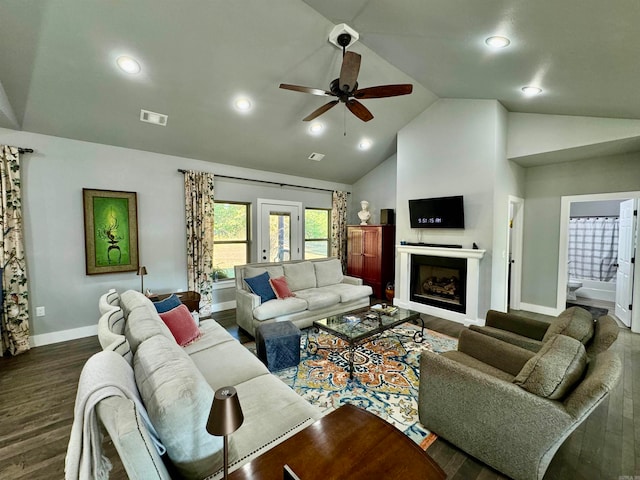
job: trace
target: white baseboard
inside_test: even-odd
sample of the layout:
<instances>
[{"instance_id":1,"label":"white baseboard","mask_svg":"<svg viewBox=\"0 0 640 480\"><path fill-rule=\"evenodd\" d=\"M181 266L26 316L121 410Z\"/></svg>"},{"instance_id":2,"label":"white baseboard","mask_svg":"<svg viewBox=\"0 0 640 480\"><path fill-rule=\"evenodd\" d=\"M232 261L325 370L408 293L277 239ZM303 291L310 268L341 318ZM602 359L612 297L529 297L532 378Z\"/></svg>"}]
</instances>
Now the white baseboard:
<instances>
[{"instance_id":1,"label":"white baseboard","mask_svg":"<svg viewBox=\"0 0 640 480\"><path fill-rule=\"evenodd\" d=\"M520 305L520 310L556 317L563 311L561 309L559 312L557 308L543 306L521 302Z\"/></svg>"},{"instance_id":2,"label":"white baseboard","mask_svg":"<svg viewBox=\"0 0 640 480\"><path fill-rule=\"evenodd\" d=\"M217 312L236 308L236 302L237 301L234 300L230 301L224 302L213 304L212 303L212 307L211 312Z\"/></svg>"},{"instance_id":3,"label":"white baseboard","mask_svg":"<svg viewBox=\"0 0 640 480\"><path fill-rule=\"evenodd\" d=\"M97 336L98 330L97 324L89 326L42 334L31 336L29 339L31 347L37 347L86 337L93 336Z\"/></svg>"}]
</instances>

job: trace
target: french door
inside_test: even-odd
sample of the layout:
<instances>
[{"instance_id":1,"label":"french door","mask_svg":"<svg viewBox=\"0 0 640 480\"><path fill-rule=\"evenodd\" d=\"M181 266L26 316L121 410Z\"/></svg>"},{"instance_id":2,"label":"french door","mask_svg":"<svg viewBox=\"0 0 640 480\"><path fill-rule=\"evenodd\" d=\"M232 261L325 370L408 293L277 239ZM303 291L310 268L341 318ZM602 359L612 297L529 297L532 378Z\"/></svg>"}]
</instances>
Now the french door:
<instances>
[{"instance_id":1,"label":"french door","mask_svg":"<svg viewBox=\"0 0 640 480\"><path fill-rule=\"evenodd\" d=\"M258 220L257 231L259 262L277 262L302 259L302 224L301 220L302 212L302 203L262 199L258 199Z\"/></svg>"}]
</instances>

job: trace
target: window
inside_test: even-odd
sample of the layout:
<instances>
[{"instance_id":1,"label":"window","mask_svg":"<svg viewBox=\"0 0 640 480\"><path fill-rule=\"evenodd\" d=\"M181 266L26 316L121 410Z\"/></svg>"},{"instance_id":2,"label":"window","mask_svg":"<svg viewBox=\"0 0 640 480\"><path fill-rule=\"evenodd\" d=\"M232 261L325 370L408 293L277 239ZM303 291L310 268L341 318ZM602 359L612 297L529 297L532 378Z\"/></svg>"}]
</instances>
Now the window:
<instances>
[{"instance_id":1,"label":"window","mask_svg":"<svg viewBox=\"0 0 640 480\"><path fill-rule=\"evenodd\" d=\"M214 207L214 241L213 264L218 279L234 278L234 266L248 263L249 253L249 203L221 202L216 201Z\"/></svg>"},{"instance_id":2,"label":"window","mask_svg":"<svg viewBox=\"0 0 640 480\"><path fill-rule=\"evenodd\" d=\"M329 250L330 214L331 210L327 209L317 209L307 208L305 211L305 259L320 258L325 258L329 256Z\"/></svg>"}]
</instances>

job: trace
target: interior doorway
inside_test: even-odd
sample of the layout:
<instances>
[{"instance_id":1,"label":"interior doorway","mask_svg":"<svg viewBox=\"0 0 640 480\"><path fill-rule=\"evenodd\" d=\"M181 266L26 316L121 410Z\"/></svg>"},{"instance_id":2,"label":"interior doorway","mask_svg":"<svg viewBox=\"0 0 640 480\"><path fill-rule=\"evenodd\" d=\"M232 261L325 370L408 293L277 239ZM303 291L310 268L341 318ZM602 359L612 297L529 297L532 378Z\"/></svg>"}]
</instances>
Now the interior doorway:
<instances>
[{"instance_id":1,"label":"interior doorway","mask_svg":"<svg viewBox=\"0 0 640 480\"><path fill-rule=\"evenodd\" d=\"M610 315L617 315L619 320L634 331L640 330L640 316L637 311L633 312L630 307L638 297L640 289L640 282L637 268L634 272L631 260L637 253L638 226L636 221L637 217L638 200L640 192L616 192L618 193L578 195L561 198L561 212L559 254L557 300L556 309L561 312L566 306L569 289L569 279L573 283L577 280L581 286L576 292L579 304L581 292L588 300L593 299L589 304L597 303L598 299L604 300L608 307ZM616 269L620 270L620 264L624 264L622 270L624 281L620 281L620 275L616 272L614 281L608 281L611 291L603 287L600 294L597 293L600 288L597 281L575 279L570 276L569 253L569 236L572 211L587 212L595 206L607 203L614 203L617 212L625 211L624 216L628 217L630 207L632 222L625 221L622 233L616 241L617 253L614 262ZM578 221L595 218L600 219L598 215L577 215L573 214L573 221ZM624 308L616 307L619 302ZM622 261L618 255L622 253ZM601 217L607 217L604 213ZM626 206L622 207L626 201Z\"/></svg>"},{"instance_id":2,"label":"interior doorway","mask_svg":"<svg viewBox=\"0 0 640 480\"><path fill-rule=\"evenodd\" d=\"M523 245L523 229L524 199L509 195L508 199L509 217L508 233L507 246L508 244L507 269L506 276L507 280L506 291L506 301L507 309L520 310L521 304L522 265Z\"/></svg>"}]
</instances>

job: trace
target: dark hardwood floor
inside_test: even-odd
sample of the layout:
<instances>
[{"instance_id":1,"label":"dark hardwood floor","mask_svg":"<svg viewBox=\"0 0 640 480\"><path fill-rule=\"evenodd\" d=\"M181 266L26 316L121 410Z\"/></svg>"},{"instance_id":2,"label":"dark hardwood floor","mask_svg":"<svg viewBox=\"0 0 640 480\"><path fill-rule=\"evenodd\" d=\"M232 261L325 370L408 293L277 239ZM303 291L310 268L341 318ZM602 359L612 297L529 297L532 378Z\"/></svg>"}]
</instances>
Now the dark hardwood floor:
<instances>
[{"instance_id":1,"label":"dark hardwood floor","mask_svg":"<svg viewBox=\"0 0 640 480\"><path fill-rule=\"evenodd\" d=\"M36 479L63 479L64 459L72 423L77 382L84 362L100 348L96 336L37 348L19 356L0 358L0 480ZM627 480L640 479L640 378L640 335L631 334L628 329L621 329L619 338L612 348L623 360L623 378L614 392L564 443L553 460L545 476L545 480ZM442 439L438 439L427 451L441 465L451 480L482 480L506 478L458 449ZM243 343L253 339L238 328L235 322L235 309L213 314L215 318ZM456 337L463 326L436 317L424 316L426 327ZM110 479L127 479L114 449L107 438L104 450L114 464Z\"/></svg>"}]
</instances>

